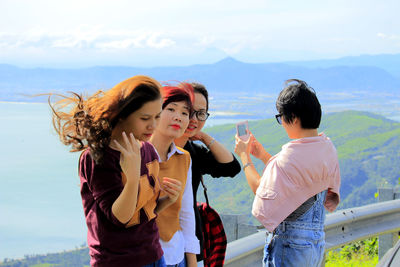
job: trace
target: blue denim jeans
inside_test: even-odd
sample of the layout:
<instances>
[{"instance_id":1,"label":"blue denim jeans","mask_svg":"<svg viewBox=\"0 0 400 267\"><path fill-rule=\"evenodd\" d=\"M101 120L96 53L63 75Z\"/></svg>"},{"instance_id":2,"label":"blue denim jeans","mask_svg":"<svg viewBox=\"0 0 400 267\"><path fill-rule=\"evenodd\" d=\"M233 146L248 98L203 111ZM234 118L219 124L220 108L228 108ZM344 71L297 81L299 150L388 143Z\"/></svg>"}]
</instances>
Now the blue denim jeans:
<instances>
[{"instance_id":1,"label":"blue denim jeans","mask_svg":"<svg viewBox=\"0 0 400 267\"><path fill-rule=\"evenodd\" d=\"M294 221L284 221L275 229L274 233L268 233L264 250L263 266L268 267L316 267L321 265L324 256L325 240L324 224L325 220L325 212L324 203L326 192L325 190L317 195L317 199L308 211Z\"/></svg>"},{"instance_id":2,"label":"blue denim jeans","mask_svg":"<svg viewBox=\"0 0 400 267\"><path fill-rule=\"evenodd\" d=\"M159 260L153 263L142 266L144 267L166 267L166 263L163 255Z\"/></svg>"},{"instance_id":3,"label":"blue denim jeans","mask_svg":"<svg viewBox=\"0 0 400 267\"><path fill-rule=\"evenodd\" d=\"M184 258L180 263L173 265L167 265L167 267L186 267L186 261L185 256Z\"/></svg>"}]
</instances>

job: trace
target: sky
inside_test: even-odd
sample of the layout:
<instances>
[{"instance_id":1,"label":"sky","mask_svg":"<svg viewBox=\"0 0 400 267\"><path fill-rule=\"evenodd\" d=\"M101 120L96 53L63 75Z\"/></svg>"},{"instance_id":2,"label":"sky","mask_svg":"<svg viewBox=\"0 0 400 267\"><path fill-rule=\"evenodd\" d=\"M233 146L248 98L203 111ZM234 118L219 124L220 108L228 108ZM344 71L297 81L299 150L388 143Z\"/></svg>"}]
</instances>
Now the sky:
<instances>
[{"instance_id":1,"label":"sky","mask_svg":"<svg viewBox=\"0 0 400 267\"><path fill-rule=\"evenodd\" d=\"M99 65L116 65L144 67L189 65L196 64L210 64L229 56L245 62L277 62L299 60L327 59L366 54L391 54L400 53L400 1L396 0L325 0L264 0L203 0L199 1L185 0L67 0L0 0L0 64L10 64L22 67L40 67L75 68Z\"/></svg>"}]
</instances>

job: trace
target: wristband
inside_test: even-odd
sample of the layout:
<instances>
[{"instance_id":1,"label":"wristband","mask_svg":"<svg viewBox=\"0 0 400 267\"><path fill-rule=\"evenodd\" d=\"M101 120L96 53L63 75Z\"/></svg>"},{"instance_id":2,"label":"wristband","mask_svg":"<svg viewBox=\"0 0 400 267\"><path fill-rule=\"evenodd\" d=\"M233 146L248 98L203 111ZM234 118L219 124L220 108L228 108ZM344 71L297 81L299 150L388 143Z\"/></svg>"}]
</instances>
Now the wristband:
<instances>
[{"instance_id":1,"label":"wristband","mask_svg":"<svg viewBox=\"0 0 400 267\"><path fill-rule=\"evenodd\" d=\"M215 141L214 137L211 142L207 145L208 146L206 147L210 149L211 146Z\"/></svg>"},{"instance_id":2,"label":"wristband","mask_svg":"<svg viewBox=\"0 0 400 267\"><path fill-rule=\"evenodd\" d=\"M246 163L243 167L243 170L245 170L245 168L251 165L253 165L253 163L251 162Z\"/></svg>"}]
</instances>

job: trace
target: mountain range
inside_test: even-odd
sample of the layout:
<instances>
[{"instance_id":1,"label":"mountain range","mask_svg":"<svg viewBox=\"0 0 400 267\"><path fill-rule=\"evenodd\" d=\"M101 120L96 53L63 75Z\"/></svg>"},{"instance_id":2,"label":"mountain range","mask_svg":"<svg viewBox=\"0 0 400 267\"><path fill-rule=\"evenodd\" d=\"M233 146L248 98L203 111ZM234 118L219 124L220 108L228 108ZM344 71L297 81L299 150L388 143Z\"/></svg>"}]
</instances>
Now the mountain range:
<instances>
[{"instance_id":1,"label":"mountain range","mask_svg":"<svg viewBox=\"0 0 400 267\"><path fill-rule=\"evenodd\" d=\"M400 87L400 54L385 55L350 57L333 60L307 61L276 63L244 63L229 57L212 64L203 64L179 67L161 67L147 68L116 66L112 67L96 67L77 69L20 68L12 65L0 64L0 101L38 101L38 98L28 98L27 95L50 92L61 92L72 91L89 93L99 89L107 89L125 79L138 74L149 75L160 81L197 81L206 85L211 95L220 94L244 94L249 95L259 93L267 94L275 93L281 89L285 80L292 78L302 79L306 81L319 92L356 92L396 94Z\"/></svg>"}]
</instances>

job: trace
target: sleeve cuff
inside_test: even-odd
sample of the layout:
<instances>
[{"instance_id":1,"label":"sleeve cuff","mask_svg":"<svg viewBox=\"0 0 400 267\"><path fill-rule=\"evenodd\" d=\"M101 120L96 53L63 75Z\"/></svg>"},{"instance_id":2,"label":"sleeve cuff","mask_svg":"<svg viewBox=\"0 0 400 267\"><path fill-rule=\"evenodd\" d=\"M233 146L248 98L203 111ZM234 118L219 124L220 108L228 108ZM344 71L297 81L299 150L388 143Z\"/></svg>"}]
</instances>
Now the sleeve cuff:
<instances>
[{"instance_id":1,"label":"sleeve cuff","mask_svg":"<svg viewBox=\"0 0 400 267\"><path fill-rule=\"evenodd\" d=\"M185 253L189 253L198 254L200 253L200 247L199 240L195 237L189 240L185 240Z\"/></svg>"}]
</instances>

